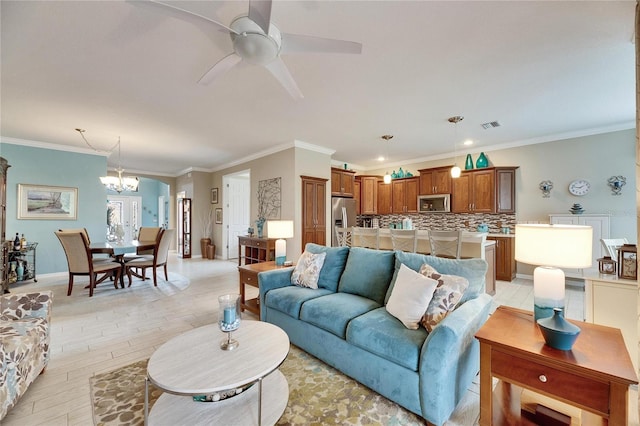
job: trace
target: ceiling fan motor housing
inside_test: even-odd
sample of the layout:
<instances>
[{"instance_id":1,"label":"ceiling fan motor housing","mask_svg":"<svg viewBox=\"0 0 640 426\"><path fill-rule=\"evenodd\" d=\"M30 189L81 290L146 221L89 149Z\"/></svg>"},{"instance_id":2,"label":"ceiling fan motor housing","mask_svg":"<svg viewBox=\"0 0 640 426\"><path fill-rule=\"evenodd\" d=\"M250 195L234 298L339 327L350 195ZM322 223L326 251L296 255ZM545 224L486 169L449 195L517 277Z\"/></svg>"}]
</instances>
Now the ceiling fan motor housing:
<instances>
[{"instance_id":1,"label":"ceiling fan motor housing","mask_svg":"<svg viewBox=\"0 0 640 426\"><path fill-rule=\"evenodd\" d=\"M239 34L231 33L234 49L237 55L239 55L242 59L254 64L265 65L271 62L278 57L282 43L281 34L278 28L272 24L269 25L269 33L265 34L263 30L253 21L247 16L242 16L233 20L230 27Z\"/></svg>"}]
</instances>

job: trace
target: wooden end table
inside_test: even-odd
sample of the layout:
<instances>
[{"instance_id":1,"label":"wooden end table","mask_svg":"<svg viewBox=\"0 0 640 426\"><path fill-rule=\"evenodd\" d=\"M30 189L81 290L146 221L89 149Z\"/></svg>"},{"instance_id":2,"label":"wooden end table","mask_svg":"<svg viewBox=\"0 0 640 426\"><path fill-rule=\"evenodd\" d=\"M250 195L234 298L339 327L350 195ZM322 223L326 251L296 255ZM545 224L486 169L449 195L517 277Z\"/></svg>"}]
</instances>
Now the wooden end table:
<instances>
[{"instance_id":1,"label":"wooden end table","mask_svg":"<svg viewBox=\"0 0 640 426\"><path fill-rule=\"evenodd\" d=\"M638 383L635 371L619 329L571 320L582 329L571 351L558 350L545 345L544 339L530 311L500 306L475 336L480 342L480 425L516 424L532 424L521 418L518 389L525 388L579 408L586 418L591 418L608 420L608 426L626 426L628 421L628 398L629 386ZM496 395L493 390L493 376L501 380L496 387ZM584 418L582 424L591 424Z\"/></svg>"},{"instance_id":2,"label":"wooden end table","mask_svg":"<svg viewBox=\"0 0 640 426\"><path fill-rule=\"evenodd\" d=\"M278 269L283 269L292 268L292 266L276 266L275 261L267 261L269 262L264 262L242 265L238 267L239 271L239 287L241 299L241 305L242 311L247 310L255 314L260 318L260 311L259 298L246 299L245 286L248 285L259 288L258 279L258 273Z\"/></svg>"}]
</instances>

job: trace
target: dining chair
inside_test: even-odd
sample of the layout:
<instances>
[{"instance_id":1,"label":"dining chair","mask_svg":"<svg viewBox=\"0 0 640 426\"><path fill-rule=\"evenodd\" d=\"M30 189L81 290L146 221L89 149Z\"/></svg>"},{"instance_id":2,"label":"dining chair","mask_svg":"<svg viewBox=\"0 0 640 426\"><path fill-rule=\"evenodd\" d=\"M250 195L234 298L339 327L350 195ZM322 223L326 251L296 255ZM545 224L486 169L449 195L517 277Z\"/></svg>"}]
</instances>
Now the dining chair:
<instances>
[{"instance_id":1,"label":"dining chair","mask_svg":"<svg viewBox=\"0 0 640 426\"><path fill-rule=\"evenodd\" d=\"M132 274L143 280L146 280L146 269L150 267L153 271L153 276L154 286L157 286L157 268L163 267L164 269L165 280L168 280L167 265L169 247L175 233L175 229L168 229L164 230L161 230L156 241L156 245L152 256L147 255L130 261L124 264L129 281L129 286L131 286L132 278ZM140 275L132 270L137 268L141 269Z\"/></svg>"},{"instance_id":2,"label":"dining chair","mask_svg":"<svg viewBox=\"0 0 640 426\"><path fill-rule=\"evenodd\" d=\"M67 295L70 296L72 292L74 277L77 275L89 277L89 296L92 297L95 286L103 281L108 277L114 277L114 287L116 288L122 269L120 263L110 262L106 262L99 260L93 260L87 239L82 232L56 231L55 233L60 241L65 253L67 259L69 274L68 290ZM99 274L104 274L99 280L98 277Z\"/></svg>"},{"instance_id":3,"label":"dining chair","mask_svg":"<svg viewBox=\"0 0 640 426\"><path fill-rule=\"evenodd\" d=\"M81 233L83 237L86 241L89 247L91 243L90 238L88 232L85 228L69 228L65 229L59 229L58 232L77 233ZM96 261L108 262L112 262L113 260L109 254L103 253L93 253L92 251L91 255L93 260ZM106 254L106 257L102 256L97 256L100 254Z\"/></svg>"},{"instance_id":4,"label":"dining chair","mask_svg":"<svg viewBox=\"0 0 640 426\"><path fill-rule=\"evenodd\" d=\"M604 239L600 239L603 246L609 255L613 260L617 260L617 256L618 248L623 245L628 243L628 240L626 238L610 239Z\"/></svg>"},{"instance_id":5,"label":"dining chair","mask_svg":"<svg viewBox=\"0 0 640 426\"><path fill-rule=\"evenodd\" d=\"M461 255L462 239L462 230L454 230L450 231L438 230L429 230L430 254L436 256L450 258L460 259Z\"/></svg>"},{"instance_id":6,"label":"dining chair","mask_svg":"<svg viewBox=\"0 0 640 426\"><path fill-rule=\"evenodd\" d=\"M356 246L374 249L379 249L379 228L352 227L352 244Z\"/></svg>"},{"instance_id":7,"label":"dining chair","mask_svg":"<svg viewBox=\"0 0 640 426\"><path fill-rule=\"evenodd\" d=\"M156 241L161 229L160 227L141 227L138 234L137 239L139 241ZM137 249L136 252L137 255L153 255L153 249Z\"/></svg>"},{"instance_id":8,"label":"dining chair","mask_svg":"<svg viewBox=\"0 0 640 426\"><path fill-rule=\"evenodd\" d=\"M408 229L390 229L391 234L391 238L393 250L398 250L415 253L417 249L417 233L415 229L410 230Z\"/></svg>"},{"instance_id":9,"label":"dining chair","mask_svg":"<svg viewBox=\"0 0 640 426\"><path fill-rule=\"evenodd\" d=\"M352 228L350 227L344 228L346 227L341 227L335 226L335 230L337 241L337 245L340 247L351 247L352 243Z\"/></svg>"}]
</instances>

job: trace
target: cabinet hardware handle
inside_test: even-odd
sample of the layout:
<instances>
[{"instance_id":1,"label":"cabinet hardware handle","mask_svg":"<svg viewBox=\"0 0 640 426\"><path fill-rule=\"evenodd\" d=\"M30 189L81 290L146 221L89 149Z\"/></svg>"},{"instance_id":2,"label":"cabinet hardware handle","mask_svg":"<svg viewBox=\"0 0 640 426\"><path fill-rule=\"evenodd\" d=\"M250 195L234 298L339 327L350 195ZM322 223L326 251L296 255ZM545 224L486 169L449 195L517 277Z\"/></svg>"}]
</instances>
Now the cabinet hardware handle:
<instances>
[{"instance_id":1,"label":"cabinet hardware handle","mask_svg":"<svg viewBox=\"0 0 640 426\"><path fill-rule=\"evenodd\" d=\"M543 374L542 373L539 377L539 379L542 383L546 383L547 381L547 377Z\"/></svg>"}]
</instances>

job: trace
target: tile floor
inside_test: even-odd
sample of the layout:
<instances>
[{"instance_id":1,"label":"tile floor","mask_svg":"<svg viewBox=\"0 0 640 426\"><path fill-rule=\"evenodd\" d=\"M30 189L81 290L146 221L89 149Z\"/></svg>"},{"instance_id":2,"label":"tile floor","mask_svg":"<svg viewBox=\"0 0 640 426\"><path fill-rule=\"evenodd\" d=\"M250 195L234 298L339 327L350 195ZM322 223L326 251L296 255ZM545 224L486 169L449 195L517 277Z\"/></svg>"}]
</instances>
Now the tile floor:
<instances>
[{"instance_id":1,"label":"tile floor","mask_svg":"<svg viewBox=\"0 0 640 426\"><path fill-rule=\"evenodd\" d=\"M36 380L18 403L1 422L5 426L47 425L52 426L93 425L89 394L89 378L94 374L108 371L148 357L164 342L179 333L214 321L218 295L237 291L238 275L236 262L195 258L183 260L172 254L169 266L169 283L161 279L155 288L147 281L134 280L130 288L115 290L109 282L101 283L91 299L83 288L87 281L79 279L71 296L66 297L67 273L41 276L37 283L30 282L12 288L12 293L45 289L54 291L53 315L51 327L51 360L45 373ZM510 283L498 281L494 306L501 304L528 309L533 305L532 284L529 280L517 279ZM478 384L474 383L446 425L477 425L479 410ZM583 318L583 290L569 287L567 294L567 317L577 319ZM631 417L637 426L637 389L631 392L633 405ZM247 319L255 316L245 313Z\"/></svg>"}]
</instances>

